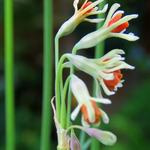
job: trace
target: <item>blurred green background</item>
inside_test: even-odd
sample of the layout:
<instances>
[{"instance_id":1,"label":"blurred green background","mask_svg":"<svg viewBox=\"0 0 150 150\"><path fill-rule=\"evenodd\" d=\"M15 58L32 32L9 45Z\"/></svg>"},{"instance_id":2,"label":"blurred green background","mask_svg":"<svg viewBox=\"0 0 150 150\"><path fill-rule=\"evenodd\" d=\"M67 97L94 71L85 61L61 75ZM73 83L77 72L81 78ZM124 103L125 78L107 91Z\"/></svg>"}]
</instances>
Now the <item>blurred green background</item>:
<instances>
[{"instance_id":1,"label":"blurred green background","mask_svg":"<svg viewBox=\"0 0 150 150\"><path fill-rule=\"evenodd\" d=\"M125 10L126 14L137 13L139 14L139 18L131 22L128 32L133 32L142 38L137 42L132 43L119 39L110 39L106 41L106 47L105 52L106 52L114 48L123 48L126 52L127 62L135 66L137 68L133 71L124 71L124 76L125 80L124 87L119 90L116 95L111 97L113 104L104 108L108 113L110 117L110 124L102 128L108 129L114 132L118 136L118 141L116 145L112 147L108 147L102 146L101 150L146 150L150 149L150 100L149 96L150 92L150 36L149 38L150 30L150 23L149 19L150 15L150 0L130 0L126 1L118 0L108 0L110 5L115 2L118 2L122 4L122 9ZM14 17L15 53L14 55L15 59L15 91L16 121L15 119L16 127L16 132L17 150L35 150L39 149L40 145L41 120L42 100L42 93L43 49L43 0L14 0L14 7L15 13ZM4 96L4 59L3 36L3 0L0 0L0 150L4 150L5 136L5 132L4 103L5 105ZM55 0L53 9L54 17L54 35L63 22L73 14L72 0ZM61 53L70 52L71 49L76 42L87 33L95 30L95 24L82 23L73 34L68 37L63 38L61 41ZM88 50L83 50L82 53L89 57L94 57L94 49L90 49ZM51 140L54 147L56 143L56 134L54 125L53 124L52 136ZM89 89L92 90L92 82L88 82ZM83 79L90 79L87 76ZM85 74L81 74L83 77Z\"/></svg>"}]
</instances>

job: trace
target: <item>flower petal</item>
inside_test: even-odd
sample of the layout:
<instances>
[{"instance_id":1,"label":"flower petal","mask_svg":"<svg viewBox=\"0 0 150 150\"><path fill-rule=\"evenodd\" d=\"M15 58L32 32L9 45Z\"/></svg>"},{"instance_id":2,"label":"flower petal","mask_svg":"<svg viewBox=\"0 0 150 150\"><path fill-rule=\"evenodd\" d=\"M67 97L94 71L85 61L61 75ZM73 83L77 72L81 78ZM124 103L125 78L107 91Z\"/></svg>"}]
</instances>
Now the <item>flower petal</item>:
<instances>
[{"instance_id":1,"label":"flower petal","mask_svg":"<svg viewBox=\"0 0 150 150\"><path fill-rule=\"evenodd\" d=\"M91 128L83 128L84 131L90 136L95 138L105 145L106 145L110 146L115 144L117 140L117 138L113 133L106 131L104 131L99 129Z\"/></svg>"},{"instance_id":2,"label":"flower petal","mask_svg":"<svg viewBox=\"0 0 150 150\"><path fill-rule=\"evenodd\" d=\"M74 0L73 5L75 9L75 14L78 10L78 6L79 0Z\"/></svg>"},{"instance_id":3,"label":"flower petal","mask_svg":"<svg viewBox=\"0 0 150 150\"><path fill-rule=\"evenodd\" d=\"M100 111L102 115L102 119L105 124L108 124L109 122L109 118L107 114L106 115L106 111L105 113L101 108Z\"/></svg>"},{"instance_id":4,"label":"flower petal","mask_svg":"<svg viewBox=\"0 0 150 150\"><path fill-rule=\"evenodd\" d=\"M81 148L78 138L74 135L76 134L71 134L70 143L70 149L73 150L81 150Z\"/></svg>"},{"instance_id":5,"label":"flower petal","mask_svg":"<svg viewBox=\"0 0 150 150\"><path fill-rule=\"evenodd\" d=\"M82 114L81 121L82 125L85 127L89 127L91 125L85 121L83 116Z\"/></svg>"},{"instance_id":6,"label":"flower petal","mask_svg":"<svg viewBox=\"0 0 150 150\"><path fill-rule=\"evenodd\" d=\"M115 57L119 55L125 54L125 52L121 49L114 49L112 50L99 59L96 60L101 61L102 61L102 62L106 60L108 60Z\"/></svg>"},{"instance_id":7,"label":"flower petal","mask_svg":"<svg viewBox=\"0 0 150 150\"><path fill-rule=\"evenodd\" d=\"M82 15L86 13L86 12L92 8L93 8L105 0L98 0L92 3L84 9L83 9L81 13L80 11L80 15ZM89 16L91 13L90 11Z\"/></svg>"},{"instance_id":8,"label":"flower petal","mask_svg":"<svg viewBox=\"0 0 150 150\"><path fill-rule=\"evenodd\" d=\"M103 89L106 94L110 96L110 95L114 95L116 93L114 91L110 91L105 84L102 78L100 81L100 82Z\"/></svg>"},{"instance_id":9,"label":"flower petal","mask_svg":"<svg viewBox=\"0 0 150 150\"><path fill-rule=\"evenodd\" d=\"M106 104L111 104L111 101L109 99L101 98L95 98L91 97L91 101L92 100L99 103Z\"/></svg>"},{"instance_id":10,"label":"flower petal","mask_svg":"<svg viewBox=\"0 0 150 150\"><path fill-rule=\"evenodd\" d=\"M115 37L124 39L130 41L135 41L139 39L139 37L134 35L133 33L126 34L124 33L112 33L111 31L110 36L111 37Z\"/></svg>"},{"instance_id":11,"label":"flower petal","mask_svg":"<svg viewBox=\"0 0 150 150\"><path fill-rule=\"evenodd\" d=\"M92 102L89 102L85 104L86 106L87 111L88 115L88 120L89 118L90 123L94 123L95 119L95 112L93 107L91 103Z\"/></svg>"},{"instance_id":12,"label":"flower petal","mask_svg":"<svg viewBox=\"0 0 150 150\"><path fill-rule=\"evenodd\" d=\"M117 65L117 66L110 69L107 69L106 73L107 71L108 73L111 72L109 73L116 71L116 70L125 69L131 69L131 70L135 69L135 67L128 64L124 62L120 62L122 61L118 62L121 64L119 65Z\"/></svg>"},{"instance_id":13,"label":"flower petal","mask_svg":"<svg viewBox=\"0 0 150 150\"><path fill-rule=\"evenodd\" d=\"M122 18L118 21L114 23L108 27L107 26L107 31L105 32L110 32L117 27L124 23L129 21L138 17L138 14L131 14L133 15L128 15Z\"/></svg>"},{"instance_id":14,"label":"flower petal","mask_svg":"<svg viewBox=\"0 0 150 150\"><path fill-rule=\"evenodd\" d=\"M103 98L99 84L99 82L96 78L95 81L95 96L98 98Z\"/></svg>"},{"instance_id":15,"label":"flower petal","mask_svg":"<svg viewBox=\"0 0 150 150\"><path fill-rule=\"evenodd\" d=\"M108 8L108 4L106 4L103 8L102 10L95 11L90 13L90 15L94 15L101 14L106 12Z\"/></svg>"},{"instance_id":16,"label":"flower petal","mask_svg":"<svg viewBox=\"0 0 150 150\"><path fill-rule=\"evenodd\" d=\"M112 18L119 14L124 14L124 11L123 10L119 10L117 11L113 14Z\"/></svg>"},{"instance_id":17,"label":"flower petal","mask_svg":"<svg viewBox=\"0 0 150 150\"><path fill-rule=\"evenodd\" d=\"M114 67L117 63L118 65L118 62L126 60L125 59L125 58L120 56L120 55L117 56L111 59L106 62L104 62L107 68L109 68Z\"/></svg>"},{"instance_id":18,"label":"flower petal","mask_svg":"<svg viewBox=\"0 0 150 150\"><path fill-rule=\"evenodd\" d=\"M114 13L120 6L120 4L116 3L115 4L114 3L110 9L105 22L104 25L104 27L108 27L107 26L112 17Z\"/></svg>"},{"instance_id":19,"label":"flower petal","mask_svg":"<svg viewBox=\"0 0 150 150\"><path fill-rule=\"evenodd\" d=\"M99 23L105 20L102 18L90 19L86 18L83 20L91 23Z\"/></svg>"},{"instance_id":20,"label":"flower petal","mask_svg":"<svg viewBox=\"0 0 150 150\"><path fill-rule=\"evenodd\" d=\"M105 73L99 70L98 75L99 73L100 78L102 78L106 80L113 80L114 78L114 77L113 73L111 73L107 74L109 73Z\"/></svg>"},{"instance_id":21,"label":"flower petal","mask_svg":"<svg viewBox=\"0 0 150 150\"><path fill-rule=\"evenodd\" d=\"M87 88L85 84L81 79L74 75L72 75L71 78L70 84L73 95L75 96L79 104L83 104L87 102L88 101L90 96Z\"/></svg>"},{"instance_id":22,"label":"flower petal","mask_svg":"<svg viewBox=\"0 0 150 150\"><path fill-rule=\"evenodd\" d=\"M80 103L74 110L71 114L71 119L74 120L75 120L80 110L82 105Z\"/></svg>"}]
</instances>

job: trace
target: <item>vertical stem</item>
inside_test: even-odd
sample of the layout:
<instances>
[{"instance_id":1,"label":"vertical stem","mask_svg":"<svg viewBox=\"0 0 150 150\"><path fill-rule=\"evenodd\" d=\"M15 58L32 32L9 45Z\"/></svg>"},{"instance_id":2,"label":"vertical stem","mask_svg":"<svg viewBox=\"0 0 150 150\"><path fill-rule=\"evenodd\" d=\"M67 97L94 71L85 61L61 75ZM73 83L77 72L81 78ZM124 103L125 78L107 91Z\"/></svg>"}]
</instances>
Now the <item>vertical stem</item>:
<instances>
[{"instance_id":1,"label":"vertical stem","mask_svg":"<svg viewBox=\"0 0 150 150\"><path fill-rule=\"evenodd\" d=\"M57 78L58 65L59 57L59 38L56 34L55 41L55 77L56 75L55 84L55 88L56 102L56 106L57 118L59 122L60 120L59 121L60 117L59 119L60 111L60 107L61 101L60 103L61 99L61 95L59 95L60 91L60 89L57 89L57 80L56 82Z\"/></svg>"},{"instance_id":2,"label":"vertical stem","mask_svg":"<svg viewBox=\"0 0 150 150\"><path fill-rule=\"evenodd\" d=\"M106 43L102 42L96 46L95 53L95 58L99 58L100 57L104 54L104 50L105 44ZM91 150L93 150L100 149L100 145L99 141L95 140L97 139L92 139ZM93 86L93 90L94 88L93 92L94 96L96 91L96 86L94 82ZM99 7L100 8L104 8L102 7L106 4L106 0L105 0L102 5L100 2ZM100 24L97 24L97 29L99 29L102 25L102 23L98 23ZM99 18L106 16L103 14L102 15L98 15Z\"/></svg>"},{"instance_id":3,"label":"vertical stem","mask_svg":"<svg viewBox=\"0 0 150 150\"><path fill-rule=\"evenodd\" d=\"M4 3L4 9L5 17L4 21L5 29L4 35L5 33L5 44L4 42L5 48L5 103L6 109L5 107L6 115L6 150L15 150L15 133L14 116L14 74L13 70L14 68L13 51L13 0L5 0Z\"/></svg>"},{"instance_id":4,"label":"vertical stem","mask_svg":"<svg viewBox=\"0 0 150 150\"><path fill-rule=\"evenodd\" d=\"M42 113L42 117L41 136L41 145L40 149L43 150L49 150L51 145L50 140L51 127L52 119L50 105L50 100L52 96L52 44L53 34L52 36L53 25L52 8L53 8L52 4L52 0L44 0L44 23L44 40L43 38L44 46L44 53L43 64L44 62L43 71L43 100Z\"/></svg>"},{"instance_id":5,"label":"vertical stem","mask_svg":"<svg viewBox=\"0 0 150 150\"><path fill-rule=\"evenodd\" d=\"M59 38L56 34L55 41L55 70L57 71L58 64L59 58Z\"/></svg>"},{"instance_id":6,"label":"vertical stem","mask_svg":"<svg viewBox=\"0 0 150 150\"><path fill-rule=\"evenodd\" d=\"M67 108L67 127L69 127L71 123L70 121L71 109L72 95L70 85L69 86L68 95ZM74 67L72 66L70 71L70 75L72 75L74 72ZM77 52L77 50L73 48L72 53L72 54L76 54Z\"/></svg>"}]
</instances>

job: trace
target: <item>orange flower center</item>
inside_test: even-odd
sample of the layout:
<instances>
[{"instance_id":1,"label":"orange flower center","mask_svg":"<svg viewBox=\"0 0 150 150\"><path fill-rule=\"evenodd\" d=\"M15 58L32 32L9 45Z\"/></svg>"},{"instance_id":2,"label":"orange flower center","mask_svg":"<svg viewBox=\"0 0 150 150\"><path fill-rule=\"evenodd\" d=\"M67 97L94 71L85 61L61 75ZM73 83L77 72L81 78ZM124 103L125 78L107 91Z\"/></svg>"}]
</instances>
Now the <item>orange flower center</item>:
<instances>
[{"instance_id":1,"label":"orange flower center","mask_svg":"<svg viewBox=\"0 0 150 150\"><path fill-rule=\"evenodd\" d=\"M88 1L80 7L83 9L84 9L88 7L88 6L92 4L92 2L90 1ZM87 14L85 13L89 13L94 9L92 8L88 10L84 13Z\"/></svg>"},{"instance_id":2,"label":"orange flower center","mask_svg":"<svg viewBox=\"0 0 150 150\"><path fill-rule=\"evenodd\" d=\"M113 30L111 31L117 33L119 32L123 32L122 31L129 27L129 22L126 22L122 24L117 27ZM115 23L121 19L122 17L122 13L118 13L120 14L117 14L112 18L108 24L108 26L109 26Z\"/></svg>"},{"instance_id":3,"label":"orange flower center","mask_svg":"<svg viewBox=\"0 0 150 150\"><path fill-rule=\"evenodd\" d=\"M95 119L94 124L98 123L100 121L101 113L96 103L96 102L91 100L91 103L93 107L95 115ZM81 106L81 111L83 115L84 120L89 124L91 123L89 119L88 112L86 106L83 104L82 108Z\"/></svg>"},{"instance_id":4,"label":"orange flower center","mask_svg":"<svg viewBox=\"0 0 150 150\"><path fill-rule=\"evenodd\" d=\"M104 80L104 82L109 89L110 90L112 90L110 91L114 90L117 84L120 83L120 82L123 77L123 75L122 75L120 70L115 71L113 73L114 75L114 79L112 80Z\"/></svg>"}]
</instances>

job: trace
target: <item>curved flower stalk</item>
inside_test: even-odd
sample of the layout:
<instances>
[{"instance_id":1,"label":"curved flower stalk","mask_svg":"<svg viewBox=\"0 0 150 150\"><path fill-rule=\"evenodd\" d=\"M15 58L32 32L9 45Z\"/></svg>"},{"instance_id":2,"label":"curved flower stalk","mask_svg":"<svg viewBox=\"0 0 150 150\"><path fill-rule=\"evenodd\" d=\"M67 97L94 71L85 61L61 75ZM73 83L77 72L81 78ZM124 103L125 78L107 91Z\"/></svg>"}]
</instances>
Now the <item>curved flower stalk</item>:
<instances>
[{"instance_id":1,"label":"curved flower stalk","mask_svg":"<svg viewBox=\"0 0 150 150\"><path fill-rule=\"evenodd\" d=\"M94 15L101 14L106 12L108 7L108 4L106 4L102 10L98 10L98 9L97 5L105 0L98 0L94 2L88 1L90 0L85 0L85 1L79 10L78 7L79 0L74 0L74 1L73 5L75 10L74 15L63 24L59 30L57 34L57 38L58 36L59 38L63 36L65 36L69 34L74 31L74 30L81 22L85 21L93 23L98 23L102 21L104 21L104 19L102 18L89 19L88 16Z\"/></svg>"},{"instance_id":2,"label":"curved flower stalk","mask_svg":"<svg viewBox=\"0 0 150 150\"><path fill-rule=\"evenodd\" d=\"M104 123L109 123L109 119L107 115L103 110L98 107L96 103L111 104L111 101L107 99L103 98L97 98L91 97L86 86L84 82L76 76L74 75L72 75L71 80L71 88L72 92L76 99L78 103L77 107L74 110L71 115L71 119L74 121L80 111L82 112L82 122L83 126L90 126L92 124L99 124L100 122L101 117Z\"/></svg>"},{"instance_id":3,"label":"curved flower stalk","mask_svg":"<svg viewBox=\"0 0 150 150\"><path fill-rule=\"evenodd\" d=\"M116 92L118 88L123 86L122 84L124 80L122 80L123 76L121 72L121 69L134 69L134 67L124 62L124 60L125 58L120 55L124 54L126 53L122 50L120 49L116 49L109 52L105 55L102 57L98 59L89 59L83 56L68 54L67 56L71 63L77 67L79 69L94 77L94 79L98 80L104 91L107 95L111 95L115 94L115 90Z\"/></svg>"},{"instance_id":4,"label":"curved flower stalk","mask_svg":"<svg viewBox=\"0 0 150 150\"><path fill-rule=\"evenodd\" d=\"M117 10L120 6L120 4L116 3L110 8L110 9L103 26L99 29L93 32L88 34L81 39L74 47L74 50L76 50L88 48L96 46L98 43L108 38L112 37L116 37L124 39L130 41L135 41L139 39L139 37L134 35L135 34L131 33L126 34L125 32L126 30L129 26L129 21L138 17L138 15L136 14L129 15L122 17L124 13L124 11L120 10L117 11Z\"/></svg>"}]
</instances>

